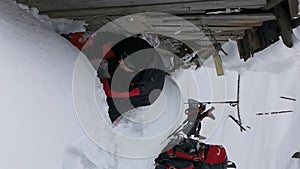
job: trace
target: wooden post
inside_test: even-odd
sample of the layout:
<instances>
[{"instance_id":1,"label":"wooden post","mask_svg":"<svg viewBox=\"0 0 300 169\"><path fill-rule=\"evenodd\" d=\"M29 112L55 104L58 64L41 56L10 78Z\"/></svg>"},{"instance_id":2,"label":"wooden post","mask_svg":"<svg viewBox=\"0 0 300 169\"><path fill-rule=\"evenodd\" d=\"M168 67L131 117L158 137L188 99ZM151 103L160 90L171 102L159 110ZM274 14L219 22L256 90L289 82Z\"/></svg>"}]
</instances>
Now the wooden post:
<instances>
[{"instance_id":1,"label":"wooden post","mask_svg":"<svg viewBox=\"0 0 300 169\"><path fill-rule=\"evenodd\" d=\"M284 0L268 0L267 3L263 9L266 10L268 10L275 7L277 5L283 1Z\"/></svg>"},{"instance_id":2,"label":"wooden post","mask_svg":"<svg viewBox=\"0 0 300 169\"><path fill-rule=\"evenodd\" d=\"M241 39L237 40L237 44L240 57L242 59L245 61L251 57L251 54L249 40L247 33L243 38L244 39Z\"/></svg>"},{"instance_id":3,"label":"wooden post","mask_svg":"<svg viewBox=\"0 0 300 169\"><path fill-rule=\"evenodd\" d=\"M217 75L219 76L223 76L224 74L222 62L220 55L219 55L218 51L215 51L213 57L216 69Z\"/></svg>"},{"instance_id":4,"label":"wooden post","mask_svg":"<svg viewBox=\"0 0 300 169\"><path fill-rule=\"evenodd\" d=\"M298 10L298 5L299 5L297 0L288 0L289 4L290 13L291 17L292 20L293 18L298 16L299 8Z\"/></svg>"},{"instance_id":5,"label":"wooden post","mask_svg":"<svg viewBox=\"0 0 300 169\"><path fill-rule=\"evenodd\" d=\"M280 3L280 4L274 7L274 10L275 14L278 24L281 36L282 36L283 41L286 46L290 48L293 46L292 33L292 25L290 13L286 8L284 3Z\"/></svg>"}]
</instances>

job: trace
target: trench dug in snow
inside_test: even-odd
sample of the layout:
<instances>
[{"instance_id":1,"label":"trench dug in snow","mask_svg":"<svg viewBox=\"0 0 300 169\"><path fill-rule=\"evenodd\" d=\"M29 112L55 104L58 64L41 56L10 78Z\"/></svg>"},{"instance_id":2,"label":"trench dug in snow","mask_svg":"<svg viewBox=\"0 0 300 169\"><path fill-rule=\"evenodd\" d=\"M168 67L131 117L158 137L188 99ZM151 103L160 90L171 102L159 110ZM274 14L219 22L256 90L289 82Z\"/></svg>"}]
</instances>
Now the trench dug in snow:
<instances>
[{"instance_id":1,"label":"trench dug in snow","mask_svg":"<svg viewBox=\"0 0 300 169\"><path fill-rule=\"evenodd\" d=\"M73 91L74 103L78 118L82 126L89 137L102 149L104 154L108 155L110 153L117 161L125 159L135 161L146 160L149 165L153 165L153 161L168 142L167 137L174 129L178 127L185 118L184 111L187 107L186 103L188 98L193 98L198 100L202 98L217 99L226 99L219 96L221 92L225 97L224 79L217 81L214 72L208 69L202 69L198 72L184 70L166 78L164 87L160 96L151 106L137 108L127 113L117 126L112 126L109 121L107 111L107 106L105 102L105 95L102 89L102 85L95 76L95 71L85 56L81 55L77 58L73 79ZM209 138L216 128L223 111L218 111L215 115L217 120L203 120L206 121L202 128L201 134ZM83 152L92 151L88 148L84 150L79 150L87 144L93 145L85 136L75 143L74 150ZM198 75L200 74L207 74L199 78ZM99 161L93 161L93 163L99 163ZM202 91L205 91L206 97ZM199 83L199 79L203 80ZM215 89L215 93L211 92Z\"/></svg>"},{"instance_id":2,"label":"trench dug in snow","mask_svg":"<svg viewBox=\"0 0 300 169\"><path fill-rule=\"evenodd\" d=\"M154 159L161 151L168 142L166 139L182 122L186 117L183 112L187 107L186 103L189 98L205 101L221 101L225 100L226 90L226 78L217 78L213 69L206 69L206 66L198 70L200 71L180 70L166 78L164 87L160 96L151 106L137 108L125 114L124 117L117 126L112 126L109 121L105 99L101 85L96 77L95 70L84 55L79 55L75 66L73 80L73 93L75 109L81 125L91 140L95 143L102 149L110 153L118 162L120 159L131 158L131 165L137 167L145 168L145 164L149 163L148 168L153 168ZM218 118L214 121L210 120L204 120L204 124L202 128L201 134L209 138L211 134L215 131L216 127L219 123L222 116L223 110L223 106L215 106L221 110L214 115ZM116 22L123 23L132 17L138 20L140 15L135 16L128 16L117 20ZM80 149L81 146L87 144L88 139L84 139L82 143L76 141L75 149ZM142 166L133 163L142 159L146 161ZM132 22L124 27L130 30L136 30L131 27ZM100 29L110 30L110 23ZM90 151L89 148L80 152ZM97 160L91 163L100 163ZM100 161L104 163L107 161ZM106 164L102 164L97 167Z\"/></svg>"}]
</instances>

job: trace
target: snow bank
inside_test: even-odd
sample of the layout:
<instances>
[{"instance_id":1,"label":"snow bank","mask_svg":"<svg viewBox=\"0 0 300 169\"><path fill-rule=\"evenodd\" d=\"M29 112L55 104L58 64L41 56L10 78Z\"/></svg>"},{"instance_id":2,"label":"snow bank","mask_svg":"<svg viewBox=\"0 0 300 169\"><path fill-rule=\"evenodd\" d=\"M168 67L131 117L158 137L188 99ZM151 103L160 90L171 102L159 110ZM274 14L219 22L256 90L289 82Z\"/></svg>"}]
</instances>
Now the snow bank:
<instances>
[{"instance_id":1,"label":"snow bank","mask_svg":"<svg viewBox=\"0 0 300 169\"><path fill-rule=\"evenodd\" d=\"M279 73L284 71L292 67L296 67L300 65L300 59L299 61L300 53L300 45L299 41L300 35L300 28L293 29L294 35L293 37L294 41L294 46L291 48L286 47L283 43L281 39L264 50L254 54L254 58L249 58L246 63L243 60L239 59L239 55L237 45L235 41L230 41L223 45L224 50L229 53L228 57L221 53L221 54L225 69L237 71L241 74L247 71L269 72L274 73Z\"/></svg>"},{"instance_id":2,"label":"snow bank","mask_svg":"<svg viewBox=\"0 0 300 169\"><path fill-rule=\"evenodd\" d=\"M44 24L43 24L9 0L0 0L0 67L0 91L1 95L0 100L0 131L1 135L0 144L0 169L57 169L62 168L64 155L67 148L74 140L83 134L83 132L77 120L72 101L72 78L73 70L78 53L76 49L63 38L53 32L49 32Z\"/></svg>"},{"instance_id":3,"label":"snow bank","mask_svg":"<svg viewBox=\"0 0 300 169\"><path fill-rule=\"evenodd\" d=\"M56 18L50 18L46 15L40 15L38 9L34 7L29 7L26 5L22 4L18 4L19 7L23 9L37 19L43 23L48 27L48 29L56 32L59 34L68 34L74 32L85 32L86 30L85 25L86 27L86 25L85 21L73 20L74 19Z\"/></svg>"},{"instance_id":4,"label":"snow bank","mask_svg":"<svg viewBox=\"0 0 300 169\"><path fill-rule=\"evenodd\" d=\"M300 135L297 131L300 119L299 110L300 105L298 102L300 95L299 84L300 68L299 70L300 56L299 32L300 28L294 29L294 46L288 49L281 40L262 51L256 54L246 62L240 60L237 47L235 42L231 41L223 46L225 50L230 55L222 57L226 74L226 76L234 71L241 74L241 79L240 108L242 123L251 127L248 131L241 133L237 125L227 116L223 116L221 122L212 136L206 142L223 144L227 148L228 152L229 158L237 163L238 168L246 169L250 168L277 169L292 169L300 167L299 161L290 158L292 154L300 149L299 141ZM227 107L224 114L231 114L237 117L235 109ZM294 112L279 114L270 114L271 111L291 110ZM285 96L297 99L297 102L280 99L280 96ZM269 115L258 116L257 113L269 113ZM237 92L233 90L231 92Z\"/></svg>"}]
</instances>

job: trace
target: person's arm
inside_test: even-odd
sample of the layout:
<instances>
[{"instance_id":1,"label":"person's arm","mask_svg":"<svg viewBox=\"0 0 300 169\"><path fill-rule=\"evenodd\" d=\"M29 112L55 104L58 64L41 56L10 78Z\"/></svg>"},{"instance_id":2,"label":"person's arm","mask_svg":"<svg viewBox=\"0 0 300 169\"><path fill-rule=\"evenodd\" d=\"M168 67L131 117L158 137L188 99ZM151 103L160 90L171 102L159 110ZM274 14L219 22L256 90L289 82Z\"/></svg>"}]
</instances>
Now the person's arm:
<instances>
[{"instance_id":1,"label":"person's arm","mask_svg":"<svg viewBox=\"0 0 300 169\"><path fill-rule=\"evenodd\" d=\"M146 70L149 72L145 73L145 74L141 81L136 83L134 86L135 87L139 88L140 92L140 95L133 97L130 98L131 102L134 107L144 106L151 105L159 96L164 85L165 77L165 72L160 70L154 69L152 70Z\"/></svg>"},{"instance_id":2,"label":"person's arm","mask_svg":"<svg viewBox=\"0 0 300 169\"><path fill-rule=\"evenodd\" d=\"M116 57L115 52L111 49L107 49L109 48L109 44L104 44L106 45L103 45L102 49L103 47L103 54L105 54L102 59L106 59L104 60L115 58Z\"/></svg>"},{"instance_id":3,"label":"person's arm","mask_svg":"<svg viewBox=\"0 0 300 169\"><path fill-rule=\"evenodd\" d=\"M164 71L156 69L147 69L140 80L138 81L137 82L134 78L132 82L134 84L133 87L135 87L139 88L141 92L140 94L143 95L148 95L155 89L157 89L162 90L164 83L166 74Z\"/></svg>"},{"instance_id":4,"label":"person's arm","mask_svg":"<svg viewBox=\"0 0 300 169\"><path fill-rule=\"evenodd\" d=\"M112 91L110 87L109 80L108 78L100 78L101 83L103 84L103 88L107 97L124 98L126 98L138 96L140 95L140 89L138 88L133 88L131 91L127 92Z\"/></svg>"}]
</instances>

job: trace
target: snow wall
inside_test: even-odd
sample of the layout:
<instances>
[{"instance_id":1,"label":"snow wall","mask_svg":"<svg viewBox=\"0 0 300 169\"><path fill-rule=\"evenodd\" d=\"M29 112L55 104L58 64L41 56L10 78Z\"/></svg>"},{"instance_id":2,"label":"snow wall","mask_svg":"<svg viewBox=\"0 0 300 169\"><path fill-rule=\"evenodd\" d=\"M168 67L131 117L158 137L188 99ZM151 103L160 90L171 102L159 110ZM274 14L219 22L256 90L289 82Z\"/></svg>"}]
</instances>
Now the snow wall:
<instances>
[{"instance_id":1,"label":"snow wall","mask_svg":"<svg viewBox=\"0 0 300 169\"><path fill-rule=\"evenodd\" d=\"M72 77L75 64L78 53L77 49L70 44L64 39L54 32L49 31L43 24L9 0L0 0L0 7L0 76L1 80L0 87L0 112L1 116L0 121L0 131L1 135L0 144L0 169L54 169L62 168L63 164L64 154L69 145L80 136L84 134L77 119L73 104L72 95Z\"/></svg>"},{"instance_id":2,"label":"snow wall","mask_svg":"<svg viewBox=\"0 0 300 169\"><path fill-rule=\"evenodd\" d=\"M1 152L0 163L0 168L18 169L63 168L106 168L116 168L121 167L126 168L153 168L153 159L166 143L164 139L179 123L184 117L172 112L184 112L183 102L191 97L197 99L199 92L195 91L198 84L189 82L191 78L195 80L192 73L185 72L183 76L175 82L176 77L167 78L164 93L153 106L136 110L136 112L168 112L170 115L157 114L160 118L159 122L144 126L134 125L128 126L126 121L121 121L120 126L112 131L112 127L107 120L107 112L102 119L92 118L84 113L95 113L96 117L104 116L98 112L106 112L107 108L101 87L95 78L95 71L84 56L80 56L78 50L36 18L32 17L30 13L20 9L14 2L7 0L0 0L0 48L1 52L0 73L1 80L0 89L1 134L0 148ZM118 155L128 156L125 152L131 152L130 156L139 157L142 153L140 147L148 147L144 151L151 154L142 154L146 159L135 159L121 158L107 152L116 150ZM123 139L127 140L116 148L116 143ZM111 133L123 133L115 137L111 139ZM105 151L98 147L99 143L103 147ZM98 160L100 155L105 160ZM99 125L102 121L105 125ZM187 94L182 97L182 93ZM168 110L166 107L173 108ZM208 95L212 94L206 91Z\"/></svg>"}]
</instances>

